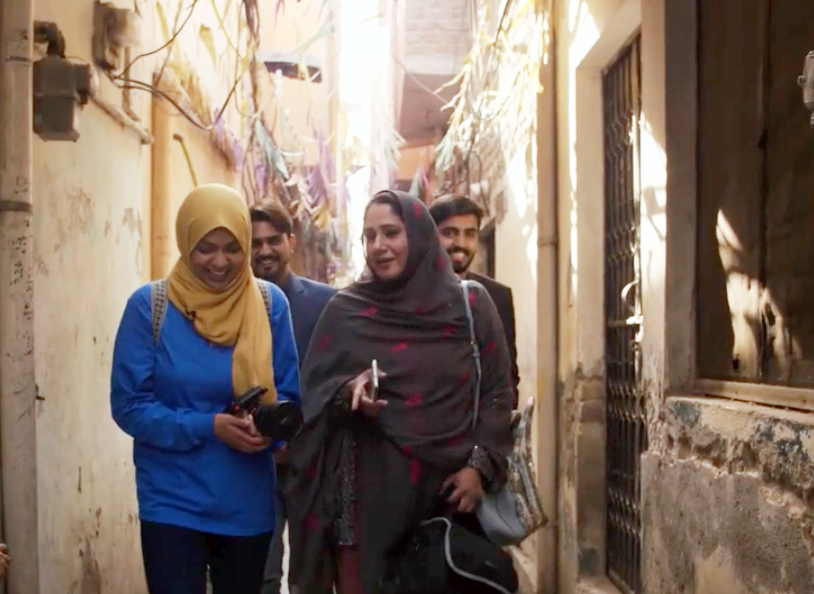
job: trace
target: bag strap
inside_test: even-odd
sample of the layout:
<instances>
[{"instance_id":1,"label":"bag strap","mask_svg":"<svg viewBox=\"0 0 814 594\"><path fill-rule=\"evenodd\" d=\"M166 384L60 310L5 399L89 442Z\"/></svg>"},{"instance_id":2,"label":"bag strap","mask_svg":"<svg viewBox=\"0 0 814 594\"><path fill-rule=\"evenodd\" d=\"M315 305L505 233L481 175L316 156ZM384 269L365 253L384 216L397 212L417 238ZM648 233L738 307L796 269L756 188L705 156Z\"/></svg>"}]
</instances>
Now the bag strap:
<instances>
[{"instance_id":1,"label":"bag strap","mask_svg":"<svg viewBox=\"0 0 814 594\"><path fill-rule=\"evenodd\" d=\"M425 527L435 524L442 524L444 527L443 552L446 563L452 572L466 579L486 586L494 590L500 594L513 594L501 584L486 577L465 570L457 565L452 555L452 537L453 521L446 517L435 517L422 522L421 526ZM493 548L500 548L489 541ZM478 538L482 538L473 533L469 533ZM459 526L459 530L467 530ZM504 555L508 555L508 553L501 551ZM489 564L494 568L494 564Z\"/></svg>"},{"instance_id":2,"label":"bag strap","mask_svg":"<svg viewBox=\"0 0 814 594\"><path fill-rule=\"evenodd\" d=\"M167 279L159 279L151 283L151 311L153 338L155 343L158 342L162 325L167 312L168 295L167 294ZM268 316L271 316L271 305L272 299L270 290L267 284L256 279L257 284L262 296Z\"/></svg>"},{"instance_id":3,"label":"bag strap","mask_svg":"<svg viewBox=\"0 0 814 594\"><path fill-rule=\"evenodd\" d=\"M476 372L476 380L474 392L474 408L472 424L473 432L477 424L479 413L482 373L481 354L475 330L475 323L470 301L470 281L462 279L461 284L470 334L470 344L472 349Z\"/></svg>"},{"instance_id":4,"label":"bag strap","mask_svg":"<svg viewBox=\"0 0 814 594\"><path fill-rule=\"evenodd\" d=\"M167 295L167 279L159 279L151 283L151 306L152 328L154 342L157 343L159 338L161 328L166 315L168 298Z\"/></svg>"},{"instance_id":5,"label":"bag strap","mask_svg":"<svg viewBox=\"0 0 814 594\"><path fill-rule=\"evenodd\" d=\"M262 282L260 279L256 279L257 284L263 298L266 310L270 318L272 311L271 304L272 300L270 288L266 282Z\"/></svg>"}]
</instances>

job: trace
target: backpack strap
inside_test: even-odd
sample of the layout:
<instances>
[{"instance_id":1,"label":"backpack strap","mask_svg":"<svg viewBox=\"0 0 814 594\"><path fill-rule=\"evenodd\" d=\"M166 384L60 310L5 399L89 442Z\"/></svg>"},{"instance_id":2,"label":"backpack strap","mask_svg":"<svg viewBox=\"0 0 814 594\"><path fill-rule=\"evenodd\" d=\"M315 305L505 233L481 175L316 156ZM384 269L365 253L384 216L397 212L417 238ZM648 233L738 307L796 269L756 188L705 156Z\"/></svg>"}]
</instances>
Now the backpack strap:
<instances>
[{"instance_id":1,"label":"backpack strap","mask_svg":"<svg viewBox=\"0 0 814 594\"><path fill-rule=\"evenodd\" d=\"M474 391L474 408L472 424L473 431L477 425L479 411L482 373L481 354L475 330L475 323L470 301L470 281L466 280L462 280L461 285L470 334L470 342L476 370L476 379Z\"/></svg>"},{"instance_id":2,"label":"backpack strap","mask_svg":"<svg viewBox=\"0 0 814 594\"><path fill-rule=\"evenodd\" d=\"M167 312L168 297L167 294L167 279L159 279L151 283L151 307L152 327L154 342L158 342L162 325ZM268 285L256 278L258 287L260 290L268 315L271 316L271 306L272 298Z\"/></svg>"},{"instance_id":3,"label":"backpack strap","mask_svg":"<svg viewBox=\"0 0 814 594\"><path fill-rule=\"evenodd\" d=\"M259 279L256 279L257 284L263 298L268 315L271 317L272 310L271 306L272 300L271 293L269 285Z\"/></svg>"},{"instance_id":4,"label":"backpack strap","mask_svg":"<svg viewBox=\"0 0 814 594\"><path fill-rule=\"evenodd\" d=\"M167 279L159 279L151 283L151 310L153 339L156 344L159 338L161 328L165 317L166 317L168 297L167 296Z\"/></svg>"}]
</instances>

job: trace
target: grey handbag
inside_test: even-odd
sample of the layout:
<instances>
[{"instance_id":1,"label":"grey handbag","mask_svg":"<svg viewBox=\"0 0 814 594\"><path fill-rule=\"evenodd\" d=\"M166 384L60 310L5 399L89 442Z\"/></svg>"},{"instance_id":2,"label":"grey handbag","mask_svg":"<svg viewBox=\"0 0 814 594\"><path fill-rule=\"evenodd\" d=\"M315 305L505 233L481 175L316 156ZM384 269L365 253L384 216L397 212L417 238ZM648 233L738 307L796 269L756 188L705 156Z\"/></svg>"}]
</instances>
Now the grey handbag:
<instances>
[{"instance_id":1,"label":"grey handbag","mask_svg":"<svg viewBox=\"0 0 814 594\"><path fill-rule=\"evenodd\" d=\"M531 422L535 401L531 399L522 414L515 413L512 424L513 448L508 457L507 480L501 489L495 493L487 493L477 509L476 514L483 530L490 540L500 546L516 545L546 524L548 520L543 510L539 493L536 487L531 446ZM469 298L469 282L464 280L461 284L470 330L470 336L476 368L475 403L473 417L473 430L477 423L479 407L482 370L479 348L475 331L475 325Z\"/></svg>"}]
</instances>

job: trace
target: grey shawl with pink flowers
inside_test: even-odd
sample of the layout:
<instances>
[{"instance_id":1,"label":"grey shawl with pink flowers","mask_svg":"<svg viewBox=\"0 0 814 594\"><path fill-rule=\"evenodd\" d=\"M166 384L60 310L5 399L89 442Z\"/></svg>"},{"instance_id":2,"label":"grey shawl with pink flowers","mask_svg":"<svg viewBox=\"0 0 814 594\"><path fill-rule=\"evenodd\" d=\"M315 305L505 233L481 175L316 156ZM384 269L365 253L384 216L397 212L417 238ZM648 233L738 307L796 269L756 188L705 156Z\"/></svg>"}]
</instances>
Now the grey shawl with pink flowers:
<instances>
[{"instance_id":1,"label":"grey shawl with pink flowers","mask_svg":"<svg viewBox=\"0 0 814 594\"><path fill-rule=\"evenodd\" d=\"M438 240L436 228L423 203L402 192L386 192L408 230L409 253L405 270L397 281L383 282L371 277L339 292L329 303L316 328L303 368L302 387L305 428L290 446L289 462L294 475L289 493L291 550L290 573L301 594L330 593L335 580L335 526L342 507L341 460L349 439L353 446L355 531L360 554L360 572L366 594L375 594L387 551L393 548L436 504L441 483L450 474L465 466L475 446L485 451L492 466L495 487L504 479L506 458L511 448L510 414L513 400L509 354L499 315L485 290L476 283L470 295L482 356L483 374L478 425L472 430L475 372L469 326L459 280ZM348 382L369 367L374 358L387 376L381 383L379 396L390 403L376 420L342 411L336 404Z\"/></svg>"}]
</instances>

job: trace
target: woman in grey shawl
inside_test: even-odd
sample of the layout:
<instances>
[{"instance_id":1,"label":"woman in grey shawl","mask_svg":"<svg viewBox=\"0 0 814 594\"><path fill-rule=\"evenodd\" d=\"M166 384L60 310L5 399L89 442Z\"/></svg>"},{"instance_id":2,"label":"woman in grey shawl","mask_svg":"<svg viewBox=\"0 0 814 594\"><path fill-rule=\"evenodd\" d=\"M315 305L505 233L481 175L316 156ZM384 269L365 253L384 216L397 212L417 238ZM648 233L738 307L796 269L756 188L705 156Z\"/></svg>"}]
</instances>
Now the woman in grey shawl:
<instances>
[{"instance_id":1,"label":"woman in grey shawl","mask_svg":"<svg viewBox=\"0 0 814 594\"><path fill-rule=\"evenodd\" d=\"M482 382L477 426L472 427L476 373L463 293L446 252L441 248L434 223L422 203L404 192L379 192L366 208L363 235L367 268L363 279L337 294L328 305L315 330L302 372L304 429L290 446L289 463L295 475L288 497L292 504L290 527L291 549L290 572L300 594L331 594L335 585L341 594L377 594L387 555L437 506L440 493L451 487L447 502L453 512L469 514L475 510L485 491L498 489L505 480L506 458L511 448L510 414L513 399L508 349L498 313L484 288L476 283L471 287L470 299L482 361ZM376 359L381 371L377 398L372 392L372 360Z\"/></svg>"}]
</instances>

